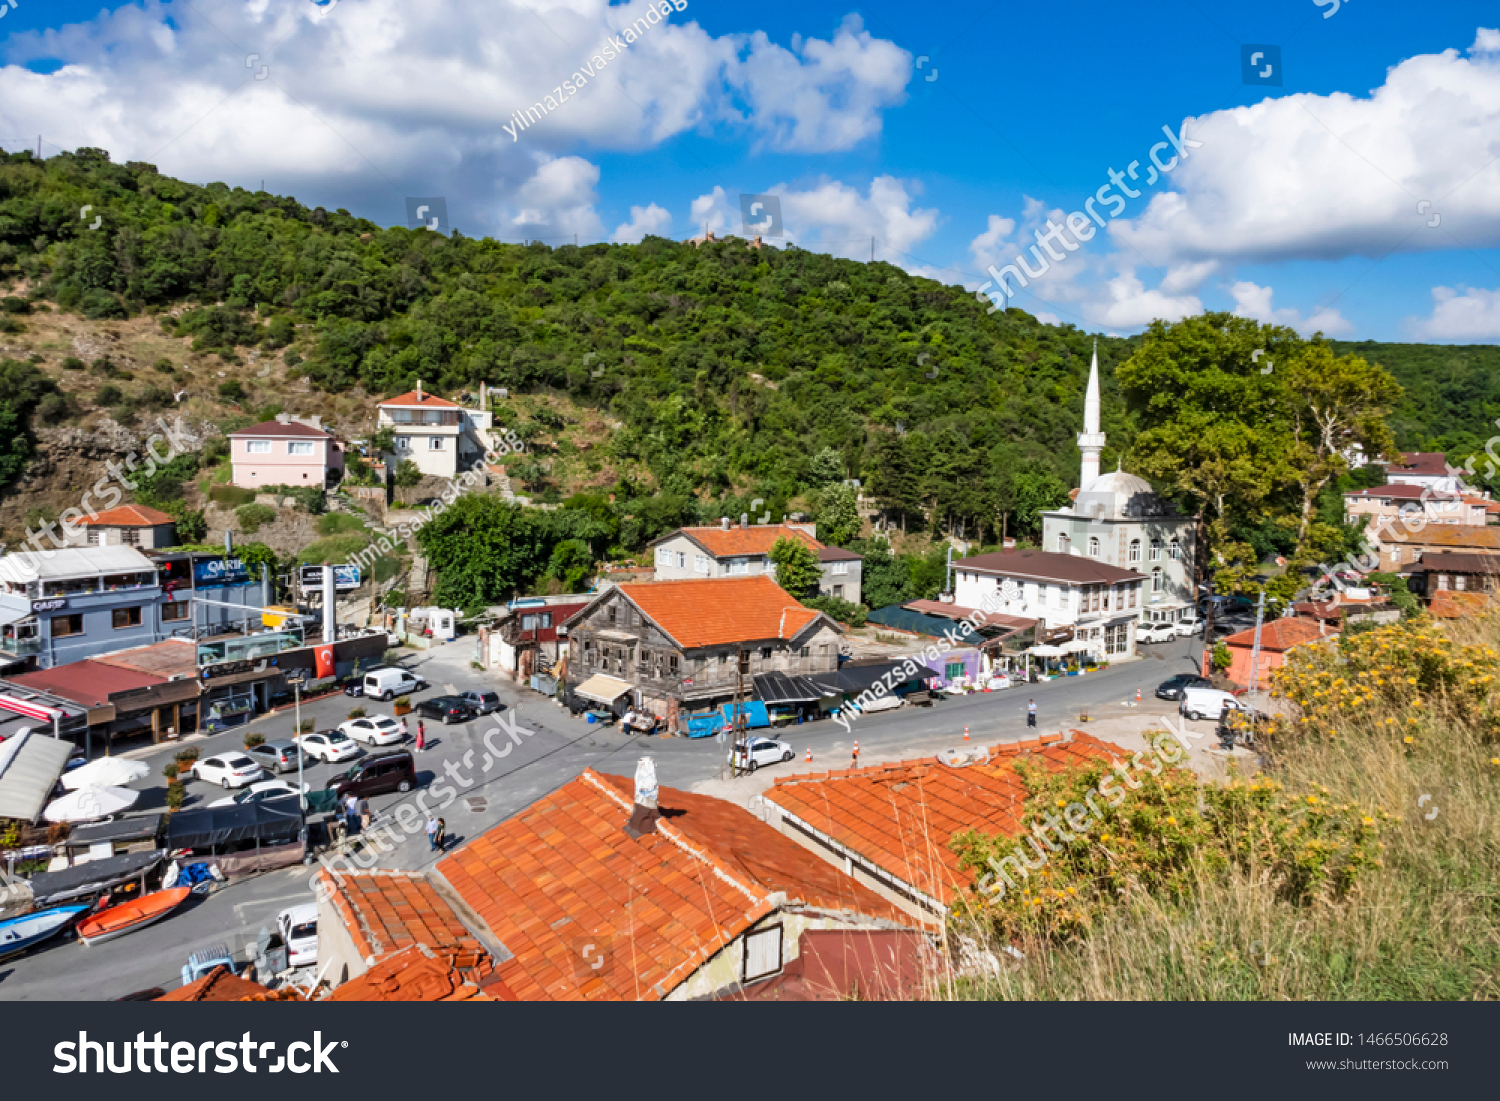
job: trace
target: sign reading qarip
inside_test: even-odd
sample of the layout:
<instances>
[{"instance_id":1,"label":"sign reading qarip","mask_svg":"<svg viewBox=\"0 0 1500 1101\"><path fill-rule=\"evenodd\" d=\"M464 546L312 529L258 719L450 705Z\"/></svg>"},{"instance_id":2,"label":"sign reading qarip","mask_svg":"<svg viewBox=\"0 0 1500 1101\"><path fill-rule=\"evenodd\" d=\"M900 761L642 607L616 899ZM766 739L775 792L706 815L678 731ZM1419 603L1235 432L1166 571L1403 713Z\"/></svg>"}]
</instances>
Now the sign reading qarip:
<instances>
[{"instance_id":1,"label":"sign reading qarip","mask_svg":"<svg viewBox=\"0 0 1500 1101\"><path fill-rule=\"evenodd\" d=\"M336 591L347 591L357 589L361 582L361 570L357 565L334 565L335 587ZM303 592L321 591L323 584L323 567L316 565L303 565L300 569L300 587Z\"/></svg>"},{"instance_id":2,"label":"sign reading qarip","mask_svg":"<svg viewBox=\"0 0 1500 1101\"><path fill-rule=\"evenodd\" d=\"M236 557L197 559L193 561L194 589L210 589L251 584L251 579L249 569L242 559Z\"/></svg>"}]
</instances>

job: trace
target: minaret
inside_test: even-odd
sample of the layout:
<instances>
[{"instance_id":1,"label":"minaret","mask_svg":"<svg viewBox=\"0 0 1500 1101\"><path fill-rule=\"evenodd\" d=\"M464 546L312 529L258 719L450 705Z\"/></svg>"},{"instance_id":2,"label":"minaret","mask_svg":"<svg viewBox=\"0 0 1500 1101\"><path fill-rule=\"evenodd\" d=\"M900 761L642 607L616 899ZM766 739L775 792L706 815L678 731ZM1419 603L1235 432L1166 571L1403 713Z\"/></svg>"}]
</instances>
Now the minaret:
<instances>
[{"instance_id":1,"label":"minaret","mask_svg":"<svg viewBox=\"0 0 1500 1101\"><path fill-rule=\"evenodd\" d=\"M1099 476L1100 455L1105 444L1105 435L1101 430L1101 405L1097 353L1097 341L1095 341L1094 350L1085 399L1084 430L1077 438L1082 455L1080 490L1087 490Z\"/></svg>"}]
</instances>

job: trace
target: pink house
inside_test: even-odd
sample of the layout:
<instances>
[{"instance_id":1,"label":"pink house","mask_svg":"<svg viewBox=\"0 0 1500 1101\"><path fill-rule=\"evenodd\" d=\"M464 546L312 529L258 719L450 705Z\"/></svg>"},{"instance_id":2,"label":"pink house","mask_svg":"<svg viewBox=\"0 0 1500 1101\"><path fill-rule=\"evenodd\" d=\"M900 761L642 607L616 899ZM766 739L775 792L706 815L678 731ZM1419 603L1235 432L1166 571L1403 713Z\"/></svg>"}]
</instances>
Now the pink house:
<instances>
[{"instance_id":1,"label":"pink house","mask_svg":"<svg viewBox=\"0 0 1500 1101\"><path fill-rule=\"evenodd\" d=\"M287 414L280 414L274 419L230 434L234 486L245 488L257 488L275 485L298 486L325 486L330 472L342 472L344 465L344 448L331 434L321 428L316 417L299 419Z\"/></svg>"}]
</instances>

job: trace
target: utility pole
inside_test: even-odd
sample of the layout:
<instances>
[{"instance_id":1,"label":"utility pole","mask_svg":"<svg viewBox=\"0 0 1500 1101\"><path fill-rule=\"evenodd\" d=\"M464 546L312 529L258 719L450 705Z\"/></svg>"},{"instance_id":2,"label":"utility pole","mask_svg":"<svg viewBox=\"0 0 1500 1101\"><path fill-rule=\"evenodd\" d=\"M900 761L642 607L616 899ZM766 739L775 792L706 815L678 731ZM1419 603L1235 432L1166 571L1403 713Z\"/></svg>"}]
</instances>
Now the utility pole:
<instances>
[{"instance_id":1,"label":"utility pole","mask_svg":"<svg viewBox=\"0 0 1500 1101\"><path fill-rule=\"evenodd\" d=\"M1252 657L1250 676L1250 700L1252 729L1258 691L1258 662L1261 645L1262 630L1265 606L1265 593L1262 589L1258 602L1256 622L1253 640Z\"/></svg>"},{"instance_id":2,"label":"utility pole","mask_svg":"<svg viewBox=\"0 0 1500 1101\"><path fill-rule=\"evenodd\" d=\"M294 695L295 707L294 714L295 728L293 742L298 751L298 789L300 798L304 790L304 749L301 741L302 733L300 718L300 679L294 682Z\"/></svg>"}]
</instances>

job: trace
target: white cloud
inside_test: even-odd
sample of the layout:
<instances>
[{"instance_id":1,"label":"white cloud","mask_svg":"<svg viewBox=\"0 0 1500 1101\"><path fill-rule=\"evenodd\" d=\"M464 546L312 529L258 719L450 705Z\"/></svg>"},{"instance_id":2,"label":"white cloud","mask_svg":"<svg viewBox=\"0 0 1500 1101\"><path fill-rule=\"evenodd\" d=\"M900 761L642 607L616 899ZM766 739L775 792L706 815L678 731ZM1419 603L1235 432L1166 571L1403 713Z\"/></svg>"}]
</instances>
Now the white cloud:
<instances>
[{"instance_id":1,"label":"white cloud","mask_svg":"<svg viewBox=\"0 0 1500 1101\"><path fill-rule=\"evenodd\" d=\"M1238 281L1231 286L1230 292L1236 304L1233 314L1267 324L1290 327L1307 336L1320 331L1329 336L1351 335L1355 328L1333 307L1324 307L1316 311L1311 317L1304 319L1298 310L1290 308L1275 309L1272 304L1273 288L1248 281Z\"/></svg>"},{"instance_id":2,"label":"white cloud","mask_svg":"<svg viewBox=\"0 0 1500 1101\"><path fill-rule=\"evenodd\" d=\"M1385 83L1363 98L1344 93L1291 95L1187 120L1187 136L1203 143L1170 175L1173 191L1156 194L1138 218L1111 223L1111 234L1157 265L1177 259L1332 259L1352 255L1383 256L1393 248L1416 251L1500 245L1500 139L1500 32L1481 28L1467 56L1456 50L1410 58L1388 70ZM1441 226L1428 227L1433 212L1441 215Z\"/></svg>"},{"instance_id":3,"label":"white cloud","mask_svg":"<svg viewBox=\"0 0 1500 1101\"><path fill-rule=\"evenodd\" d=\"M558 238L568 234L576 234L581 238L594 238L602 234L602 223L595 209L597 198L595 189L601 174L597 166L579 157L569 156L550 160L541 164L534 175L516 189L514 199L515 205L507 208L507 219L513 227L547 227L548 233L533 228L529 235L543 239L553 245L562 243Z\"/></svg>"},{"instance_id":4,"label":"white cloud","mask_svg":"<svg viewBox=\"0 0 1500 1101\"><path fill-rule=\"evenodd\" d=\"M969 245L969 252L979 270L986 270L992 265L1002 264L1001 256L1005 241L1016 228L1016 220L991 213L988 217L986 230L974 238Z\"/></svg>"},{"instance_id":5,"label":"white cloud","mask_svg":"<svg viewBox=\"0 0 1500 1101\"><path fill-rule=\"evenodd\" d=\"M1490 341L1500 339L1500 289L1467 288L1461 289L1439 286L1432 289L1434 308L1430 317L1408 321L1408 327L1421 339Z\"/></svg>"},{"instance_id":6,"label":"white cloud","mask_svg":"<svg viewBox=\"0 0 1500 1101\"><path fill-rule=\"evenodd\" d=\"M491 219L544 164L586 146L631 151L651 148L684 132L717 126L752 135L771 148L812 152L843 148L879 132L883 110L901 101L911 56L848 19L829 40L793 38L788 50L761 34L712 36L694 21L692 8L661 19L662 0L429 0L422 4L375 0L321 7L306 0L261 0L212 7L143 1L58 30L13 35L2 44L8 65L0 70L0 134L42 133L60 147L105 147L117 161L147 160L184 179L266 186L313 201L366 210L375 220L402 221L405 195L445 195L454 225L494 228ZM504 130L516 113L551 95L563 101L526 129ZM43 76L20 66L33 59L59 59L62 68ZM612 60L603 56L606 40L627 44Z\"/></svg>"},{"instance_id":7,"label":"white cloud","mask_svg":"<svg viewBox=\"0 0 1500 1101\"><path fill-rule=\"evenodd\" d=\"M1096 300L1086 305L1086 312L1092 322L1113 328L1137 329L1158 318L1173 322L1202 312L1202 303L1197 297L1190 295L1177 295L1161 288L1147 289L1132 268L1127 267L1106 283L1104 300Z\"/></svg>"},{"instance_id":8,"label":"white cloud","mask_svg":"<svg viewBox=\"0 0 1500 1101\"><path fill-rule=\"evenodd\" d=\"M611 239L617 243L638 243L647 235L666 235L662 232L669 227L672 219L669 212L653 202L646 207L634 206L630 208L631 219L617 227Z\"/></svg>"}]
</instances>

